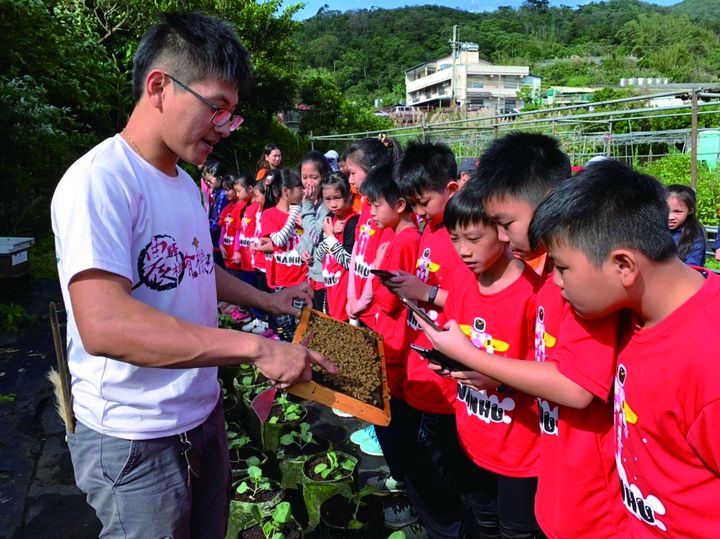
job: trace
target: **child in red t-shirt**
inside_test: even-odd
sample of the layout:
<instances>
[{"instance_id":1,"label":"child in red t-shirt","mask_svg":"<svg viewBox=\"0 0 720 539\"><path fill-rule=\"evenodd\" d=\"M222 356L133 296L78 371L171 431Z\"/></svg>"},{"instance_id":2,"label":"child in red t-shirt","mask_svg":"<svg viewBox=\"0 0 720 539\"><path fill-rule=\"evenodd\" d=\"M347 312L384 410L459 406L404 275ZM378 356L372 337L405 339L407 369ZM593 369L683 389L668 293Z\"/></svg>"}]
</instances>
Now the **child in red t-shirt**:
<instances>
[{"instance_id":1,"label":"child in red t-shirt","mask_svg":"<svg viewBox=\"0 0 720 539\"><path fill-rule=\"evenodd\" d=\"M475 518L476 532L466 530L467 536L497 537L530 537L539 530L534 514L534 500L537 484L539 447L538 416L534 397L496 383L487 384L487 378L474 372L452 371L452 377L458 381L455 409L458 436L461 446L474 465L469 467L466 478L463 501ZM531 268L513 256L506 243L499 241L496 227L483 211L481 198L472 189L462 189L449 201L444 214L444 221L456 250L464 263L453 272L453 288L444 306L445 317L456 321L467 338L475 347L493 354L529 359L533 358L533 332L535 317L535 291L539 277Z\"/></svg>"},{"instance_id":2,"label":"child in red t-shirt","mask_svg":"<svg viewBox=\"0 0 720 539\"><path fill-rule=\"evenodd\" d=\"M362 203L349 270L350 276L348 287L347 313L352 323L357 319L368 327L373 328L376 320L376 313L372 305L372 280L370 272L379 245L390 240L392 232L387 228L383 234L378 230L375 222L370 215L370 206L365 197L362 197ZM392 143L386 144L376 138L365 138L351 144L344 153L345 168L351 187L359 191L368 173L376 167L392 163L399 154L399 149Z\"/></svg>"},{"instance_id":3,"label":"child in red t-shirt","mask_svg":"<svg viewBox=\"0 0 720 539\"><path fill-rule=\"evenodd\" d=\"M406 402L416 413L417 421L404 442L406 487L408 495L430 536L461 537L463 533L463 513L460 497L459 478L460 465L464 456L457 442L454 405L457 384L451 378L440 376L427 367L428 362L412 349L407 356L403 394ZM458 189L455 157L449 147L442 144L423 144L411 142L395 170L395 177L402 195L411 205L417 217L425 221L426 225L420 240L414 273L399 271L395 277L383 281L391 290L415 302L431 318L441 324L445 322L443 308L451 287L451 279L454 269L462 264L443 222L443 214L448 200ZM413 315L409 314L407 319L408 343L426 348L430 344Z\"/></svg>"},{"instance_id":4,"label":"child in red t-shirt","mask_svg":"<svg viewBox=\"0 0 720 539\"><path fill-rule=\"evenodd\" d=\"M272 258L268 261L267 273L269 286L277 290L307 282L307 266L303 261L297 249L303 232L299 217L300 213L300 204L303 195L302 184L298 173L291 169L281 169L275 176L272 184L267 188L264 207L261 218L262 235L257 250L272 254ZM297 323L296 319L288 315L275 315L275 322L280 338L287 341L292 340ZM296 306L302 309L302 304Z\"/></svg>"},{"instance_id":5,"label":"child in red t-shirt","mask_svg":"<svg viewBox=\"0 0 720 539\"><path fill-rule=\"evenodd\" d=\"M616 161L606 160L591 164L570 183L563 184L539 206L530 228L531 239L548 246L555 265L555 282L580 316L592 319L620 309L626 310L615 372L614 413L615 457L621 490L614 502L629 512L627 538L670 537L720 538L720 434L720 370L716 359L720 345L720 278L715 274L690 268L682 263L667 226L666 191L659 182Z\"/></svg>"},{"instance_id":6,"label":"child in red t-shirt","mask_svg":"<svg viewBox=\"0 0 720 539\"><path fill-rule=\"evenodd\" d=\"M228 188L226 192L227 199L232 201L232 208L226 212L227 206L221 215L221 250L226 269L235 276L251 284L255 283L254 273L243 268L241 248L243 243L245 226L243 218L248 207L248 203L252 195L255 182L249 174L228 174L223 181L223 186Z\"/></svg>"},{"instance_id":7,"label":"child in red t-shirt","mask_svg":"<svg viewBox=\"0 0 720 539\"><path fill-rule=\"evenodd\" d=\"M349 278L348 270L355 238L355 230L358 220L358 215L352 211L350 186L347 179L339 175L331 174L322 179L320 186L320 194L328 213L322 224L323 236L316 248L314 256L322 262L322 273L325 289L325 300L324 311L337 320L348 321L348 316L346 310L348 282Z\"/></svg>"},{"instance_id":8,"label":"child in red t-shirt","mask_svg":"<svg viewBox=\"0 0 720 539\"><path fill-rule=\"evenodd\" d=\"M391 473L391 478L383 478L386 485L395 483L394 489L403 488L405 474L402 429L409 423L407 414L414 414L404 401L403 392L408 348L407 309L397 296L388 290L382 283L383 279L381 272L373 282L373 301L377 316L375 331L383 336L387 379L390 396L391 422L387 427L375 426L375 433ZM420 235L410 206L400 194L399 188L393 177L391 164L373 169L366 178L361 190L370 205L371 216L379 230L389 229L393 231L392 239L379 247L372 271L388 272L392 275L399 271L410 272L414 271L417 258Z\"/></svg>"},{"instance_id":9,"label":"child in red t-shirt","mask_svg":"<svg viewBox=\"0 0 720 539\"><path fill-rule=\"evenodd\" d=\"M541 264L541 285L536 298L537 310L535 325L535 362L530 362L489 354L470 345L458 325L451 321L441 333L420 322L437 349L477 371L515 389L538 397L540 417L540 449L538 487L535 504L536 518L544 533L551 538L567 539L587 536L589 529L597 538L624 537L625 517L614 502L620 490L614 472L612 421L608 403L614 372L618 322L615 315L590 321L579 318L552 282L552 264ZM462 188L476 190L488 215L497 223L499 238L508 243L514 255L531 261L544 253L543 249L532 249L529 243L528 228L535 208L546 194L571 175L570 163L555 139L540 134L518 133L499 138L483 155L477 174Z\"/></svg>"}]
</instances>

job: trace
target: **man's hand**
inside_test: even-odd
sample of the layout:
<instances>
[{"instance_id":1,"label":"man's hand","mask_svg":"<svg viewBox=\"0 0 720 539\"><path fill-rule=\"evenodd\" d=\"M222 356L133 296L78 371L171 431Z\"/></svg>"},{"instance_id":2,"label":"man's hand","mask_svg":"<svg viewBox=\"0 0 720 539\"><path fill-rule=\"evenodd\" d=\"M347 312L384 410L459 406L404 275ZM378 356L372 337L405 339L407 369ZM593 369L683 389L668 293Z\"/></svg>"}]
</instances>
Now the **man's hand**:
<instances>
[{"instance_id":1,"label":"man's hand","mask_svg":"<svg viewBox=\"0 0 720 539\"><path fill-rule=\"evenodd\" d=\"M420 301L427 301L430 287L415 275L404 271L395 271L396 276L391 279L383 281L383 284L395 294L401 294L411 300Z\"/></svg>"},{"instance_id":2,"label":"man's hand","mask_svg":"<svg viewBox=\"0 0 720 539\"><path fill-rule=\"evenodd\" d=\"M306 305L312 305L313 292L308 283L304 283L293 287L286 288L268 295L268 303L267 310L275 314L288 314L296 317L300 317L300 310L293 306L293 300L297 299L301 301Z\"/></svg>"},{"instance_id":3,"label":"man's hand","mask_svg":"<svg viewBox=\"0 0 720 539\"><path fill-rule=\"evenodd\" d=\"M338 372L337 366L319 353L301 346L264 339L259 355L255 360L254 364L262 374L281 389L285 389L297 383L308 382L312 379L311 365L316 364L333 374Z\"/></svg>"}]
</instances>

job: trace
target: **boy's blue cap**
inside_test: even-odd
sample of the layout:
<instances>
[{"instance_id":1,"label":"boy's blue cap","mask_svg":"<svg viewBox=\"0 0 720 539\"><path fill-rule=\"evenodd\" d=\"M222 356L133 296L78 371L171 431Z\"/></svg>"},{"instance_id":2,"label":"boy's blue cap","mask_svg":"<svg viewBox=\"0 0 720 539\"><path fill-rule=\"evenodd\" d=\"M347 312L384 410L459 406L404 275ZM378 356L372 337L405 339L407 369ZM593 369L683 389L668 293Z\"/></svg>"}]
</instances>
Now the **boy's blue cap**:
<instances>
[{"instance_id":1,"label":"boy's blue cap","mask_svg":"<svg viewBox=\"0 0 720 539\"><path fill-rule=\"evenodd\" d=\"M464 158L459 161L457 167L457 171L458 175L464 172L474 172L478 168L479 164L479 159L474 157L467 157L469 158Z\"/></svg>"}]
</instances>

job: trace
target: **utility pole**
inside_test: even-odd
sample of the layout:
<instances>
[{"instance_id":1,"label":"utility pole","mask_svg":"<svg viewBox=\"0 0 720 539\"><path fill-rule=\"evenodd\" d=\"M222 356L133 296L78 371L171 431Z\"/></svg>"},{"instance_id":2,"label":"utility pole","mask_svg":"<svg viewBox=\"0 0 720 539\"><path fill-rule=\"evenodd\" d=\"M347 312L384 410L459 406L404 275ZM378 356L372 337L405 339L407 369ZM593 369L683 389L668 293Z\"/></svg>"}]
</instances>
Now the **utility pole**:
<instances>
[{"instance_id":1,"label":"utility pole","mask_svg":"<svg viewBox=\"0 0 720 539\"><path fill-rule=\"evenodd\" d=\"M451 41L452 51L452 61L453 59L452 67L451 90L451 107L454 108L456 103L456 65L458 52L458 25L453 25L453 36Z\"/></svg>"}]
</instances>

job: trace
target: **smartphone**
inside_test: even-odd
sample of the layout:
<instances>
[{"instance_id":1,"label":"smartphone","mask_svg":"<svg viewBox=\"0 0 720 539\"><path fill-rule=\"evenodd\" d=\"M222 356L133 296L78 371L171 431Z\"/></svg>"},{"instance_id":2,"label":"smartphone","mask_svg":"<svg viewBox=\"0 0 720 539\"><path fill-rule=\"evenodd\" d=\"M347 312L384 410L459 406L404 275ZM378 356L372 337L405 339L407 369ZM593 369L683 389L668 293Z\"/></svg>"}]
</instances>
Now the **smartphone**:
<instances>
[{"instance_id":1,"label":"smartphone","mask_svg":"<svg viewBox=\"0 0 720 539\"><path fill-rule=\"evenodd\" d=\"M417 316L423 320L431 326L434 330L439 332L443 331L424 311L402 294L398 294L399 299Z\"/></svg>"},{"instance_id":2,"label":"smartphone","mask_svg":"<svg viewBox=\"0 0 720 539\"><path fill-rule=\"evenodd\" d=\"M468 367L456 361L442 353L434 349L430 349L419 346L415 344L410 344L410 348L416 351L430 362L439 366L448 371L466 371L470 370Z\"/></svg>"},{"instance_id":3,"label":"smartphone","mask_svg":"<svg viewBox=\"0 0 720 539\"><path fill-rule=\"evenodd\" d=\"M370 273L374 274L382 280L387 280L391 279L396 276L396 274L392 272L386 270L376 269L370 269Z\"/></svg>"}]
</instances>

